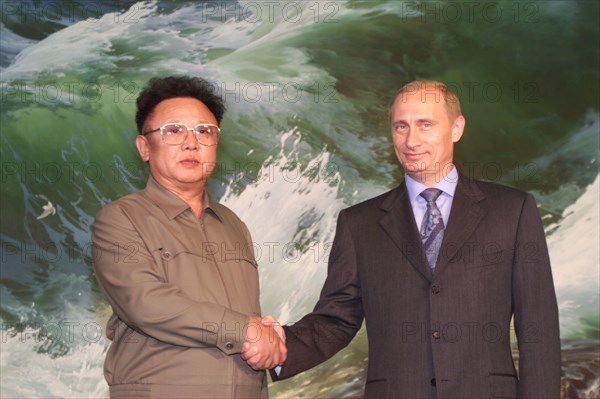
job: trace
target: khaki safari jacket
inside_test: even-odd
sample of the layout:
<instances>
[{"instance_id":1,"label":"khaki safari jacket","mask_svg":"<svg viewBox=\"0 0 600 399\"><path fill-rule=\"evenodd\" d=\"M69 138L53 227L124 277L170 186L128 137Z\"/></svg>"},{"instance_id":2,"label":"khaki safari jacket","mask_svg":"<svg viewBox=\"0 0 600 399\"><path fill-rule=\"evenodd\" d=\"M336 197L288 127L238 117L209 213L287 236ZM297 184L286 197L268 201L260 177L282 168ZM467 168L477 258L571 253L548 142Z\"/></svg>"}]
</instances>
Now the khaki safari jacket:
<instances>
[{"instance_id":1,"label":"khaki safari jacket","mask_svg":"<svg viewBox=\"0 0 600 399\"><path fill-rule=\"evenodd\" d=\"M114 311L107 324L106 336L112 341L105 360L105 377L109 385L111 398L265 398L267 393L265 373L252 370L240 357L249 315L260 317L258 273L250 235L244 223L229 209L205 197L203 214L197 219L187 204L150 177L145 189L116 200L99 211L92 227L94 249L93 266L97 280Z\"/></svg>"}]
</instances>

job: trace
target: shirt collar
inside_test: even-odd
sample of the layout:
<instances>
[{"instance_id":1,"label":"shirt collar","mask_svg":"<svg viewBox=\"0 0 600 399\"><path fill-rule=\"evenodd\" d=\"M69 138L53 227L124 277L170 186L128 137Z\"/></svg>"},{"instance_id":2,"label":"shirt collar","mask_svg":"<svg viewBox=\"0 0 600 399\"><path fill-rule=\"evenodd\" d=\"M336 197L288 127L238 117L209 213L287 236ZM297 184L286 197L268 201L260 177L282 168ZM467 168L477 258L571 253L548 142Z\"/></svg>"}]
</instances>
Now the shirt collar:
<instances>
[{"instance_id":1,"label":"shirt collar","mask_svg":"<svg viewBox=\"0 0 600 399\"><path fill-rule=\"evenodd\" d=\"M165 213L168 218L172 220L185 211L189 209L191 210L189 205L184 201L159 183L150 175L144 191L149 198ZM222 218L218 213L216 207L212 206L210 199L205 190L203 194L203 214L211 214L222 222Z\"/></svg>"},{"instance_id":2,"label":"shirt collar","mask_svg":"<svg viewBox=\"0 0 600 399\"><path fill-rule=\"evenodd\" d=\"M451 171L443 178L433 187L440 189L444 193L453 198L458 182L459 176L455 166L453 164ZM410 201L416 200L421 192L429 187L415 180L407 174L405 174L405 181Z\"/></svg>"}]
</instances>

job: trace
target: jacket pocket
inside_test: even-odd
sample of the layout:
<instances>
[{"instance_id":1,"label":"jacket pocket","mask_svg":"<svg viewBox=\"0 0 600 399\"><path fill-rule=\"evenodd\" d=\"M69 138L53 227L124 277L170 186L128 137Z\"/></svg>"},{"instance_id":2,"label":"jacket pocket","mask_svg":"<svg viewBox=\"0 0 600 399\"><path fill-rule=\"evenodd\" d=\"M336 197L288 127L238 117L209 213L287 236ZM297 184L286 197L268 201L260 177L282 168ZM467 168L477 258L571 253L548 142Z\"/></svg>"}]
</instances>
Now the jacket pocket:
<instances>
[{"instance_id":1,"label":"jacket pocket","mask_svg":"<svg viewBox=\"0 0 600 399\"><path fill-rule=\"evenodd\" d=\"M498 374L490 373L489 379L490 383L490 393L492 397L497 398L508 398L512 399L516 398L517 392L517 380L516 376L508 374Z\"/></svg>"},{"instance_id":2,"label":"jacket pocket","mask_svg":"<svg viewBox=\"0 0 600 399\"><path fill-rule=\"evenodd\" d=\"M158 257L166 278L166 282L181 289L189 298L199 302L204 301L216 303L226 303L226 297L225 288L214 260L206 256L204 252L195 253L188 250L186 248L173 246L164 246L156 250Z\"/></svg>"},{"instance_id":3,"label":"jacket pocket","mask_svg":"<svg viewBox=\"0 0 600 399\"><path fill-rule=\"evenodd\" d=\"M487 267L494 267L498 265L512 265L514 254L514 248L506 247L501 247L496 244L485 244L476 246L471 252L462 254L466 269L475 269Z\"/></svg>"}]
</instances>

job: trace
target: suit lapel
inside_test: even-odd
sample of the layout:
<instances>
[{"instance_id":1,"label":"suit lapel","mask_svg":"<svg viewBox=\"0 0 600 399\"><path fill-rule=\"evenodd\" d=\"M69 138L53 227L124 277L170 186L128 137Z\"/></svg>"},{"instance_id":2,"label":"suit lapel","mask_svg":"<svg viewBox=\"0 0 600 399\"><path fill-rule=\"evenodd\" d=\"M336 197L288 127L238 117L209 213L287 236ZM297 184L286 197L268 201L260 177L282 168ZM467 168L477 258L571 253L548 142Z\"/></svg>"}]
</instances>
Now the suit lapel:
<instances>
[{"instance_id":1,"label":"suit lapel","mask_svg":"<svg viewBox=\"0 0 600 399\"><path fill-rule=\"evenodd\" d=\"M404 182L384 200L380 207L386 214L380 219L379 224L398 248L400 249L412 266L428 280L431 281L433 276L427 264L419 232L418 232L405 183Z\"/></svg>"},{"instance_id":2,"label":"suit lapel","mask_svg":"<svg viewBox=\"0 0 600 399\"><path fill-rule=\"evenodd\" d=\"M473 181L460 174L452 205L448 225L445 230L443 240L435 270L436 276L443 272L449 262L461 248L472 234L485 215L486 212L479 203L486 198Z\"/></svg>"}]
</instances>

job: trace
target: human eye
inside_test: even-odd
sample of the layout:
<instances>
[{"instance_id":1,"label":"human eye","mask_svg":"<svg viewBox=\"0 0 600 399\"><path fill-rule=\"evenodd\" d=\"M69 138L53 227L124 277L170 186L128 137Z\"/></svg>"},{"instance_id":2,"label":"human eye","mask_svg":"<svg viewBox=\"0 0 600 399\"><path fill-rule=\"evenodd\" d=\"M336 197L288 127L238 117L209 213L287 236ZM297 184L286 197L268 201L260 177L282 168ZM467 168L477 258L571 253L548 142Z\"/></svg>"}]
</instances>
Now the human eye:
<instances>
[{"instance_id":1,"label":"human eye","mask_svg":"<svg viewBox=\"0 0 600 399\"><path fill-rule=\"evenodd\" d=\"M195 129L195 133L199 135L204 135L209 133L209 128L203 125L197 125Z\"/></svg>"},{"instance_id":2,"label":"human eye","mask_svg":"<svg viewBox=\"0 0 600 399\"><path fill-rule=\"evenodd\" d=\"M403 123L402 122L394 124L393 128L394 132L400 133L406 130L408 126L406 123Z\"/></svg>"},{"instance_id":3,"label":"human eye","mask_svg":"<svg viewBox=\"0 0 600 399\"><path fill-rule=\"evenodd\" d=\"M424 130L430 129L433 125L433 123L429 121L423 121L420 125L422 129L426 129Z\"/></svg>"},{"instance_id":4,"label":"human eye","mask_svg":"<svg viewBox=\"0 0 600 399\"><path fill-rule=\"evenodd\" d=\"M194 130L197 135L214 135L216 131L216 128L210 125L197 125Z\"/></svg>"},{"instance_id":5,"label":"human eye","mask_svg":"<svg viewBox=\"0 0 600 399\"><path fill-rule=\"evenodd\" d=\"M164 126L163 127L163 134L170 135L168 136L176 135L180 134L183 130L181 126L176 124L168 124Z\"/></svg>"}]
</instances>

